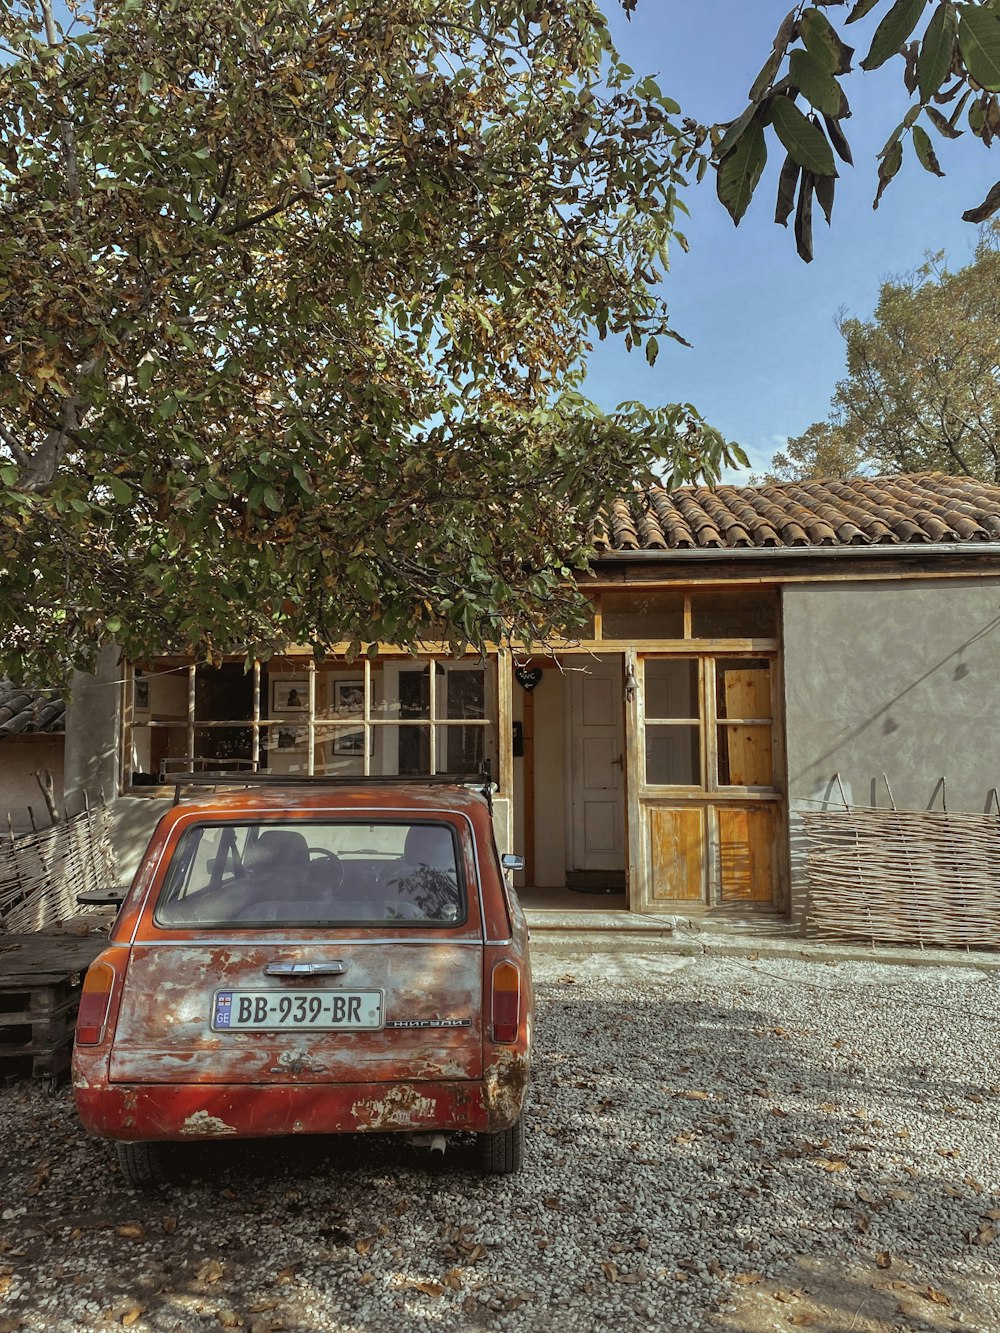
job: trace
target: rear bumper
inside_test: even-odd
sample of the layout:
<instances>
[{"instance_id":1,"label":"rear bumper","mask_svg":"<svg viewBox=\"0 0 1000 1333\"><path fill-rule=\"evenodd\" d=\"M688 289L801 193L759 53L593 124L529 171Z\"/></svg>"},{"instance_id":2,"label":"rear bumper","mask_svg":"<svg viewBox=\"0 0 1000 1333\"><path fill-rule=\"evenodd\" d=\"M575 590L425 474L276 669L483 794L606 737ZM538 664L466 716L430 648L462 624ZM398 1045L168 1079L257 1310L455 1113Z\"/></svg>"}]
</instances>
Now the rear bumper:
<instances>
[{"instance_id":1,"label":"rear bumper","mask_svg":"<svg viewBox=\"0 0 1000 1333\"><path fill-rule=\"evenodd\" d=\"M282 1086L187 1084L118 1084L95 1086L77 1077L75 1090L77 1108L85 1130L95 1135L121 1141L168 1141L367 1132L405 1132L413 1130L463 1130L480 1132L507 1127L520 1111L520 1097L515 1115L509 1118L512 1106L490 1108L486 1083L469 1081Z\"/></svg>"}]
</instances>

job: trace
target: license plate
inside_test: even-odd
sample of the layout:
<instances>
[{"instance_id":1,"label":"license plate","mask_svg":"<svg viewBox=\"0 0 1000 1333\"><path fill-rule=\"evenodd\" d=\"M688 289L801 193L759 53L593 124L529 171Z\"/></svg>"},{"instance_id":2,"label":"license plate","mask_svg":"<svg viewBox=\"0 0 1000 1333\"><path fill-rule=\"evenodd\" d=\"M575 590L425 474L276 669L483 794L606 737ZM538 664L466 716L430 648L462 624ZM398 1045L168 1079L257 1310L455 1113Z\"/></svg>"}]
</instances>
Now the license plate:
<instances>
[{"instance_id":1,"label":"license plate","mask_svg":"<svg viewBox=\"0 0 1000 1333\"><path fill-rule=\"evenodd\" d=\"M383 992L379 990L367 991L296 990L294 994L275 991L240 991L216 991L214 998L211 1026L213 1030L285 1030L289 1029L342 1030L377 1030L383 1028Z\"/></svg>"}]
</instances>

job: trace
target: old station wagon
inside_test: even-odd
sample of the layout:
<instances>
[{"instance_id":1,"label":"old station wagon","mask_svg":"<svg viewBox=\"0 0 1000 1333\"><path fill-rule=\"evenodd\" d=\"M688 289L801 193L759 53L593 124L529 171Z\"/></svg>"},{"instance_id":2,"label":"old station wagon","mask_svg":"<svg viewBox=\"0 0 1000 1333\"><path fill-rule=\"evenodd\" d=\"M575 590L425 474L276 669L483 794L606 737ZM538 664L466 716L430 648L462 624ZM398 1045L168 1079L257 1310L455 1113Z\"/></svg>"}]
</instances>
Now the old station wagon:
<instances>
[{"instance_id":1,"label":"old station wagon","mask_svg":"<svg viewBox=\"0 0 1000 1333\"><path fill-rule=\"evenodd\" d=\"M179 802L161 820L112 928L109 945L86 974L76 1033L73 1074L77 1109L88 1132L116 1141L121 1170L133 1184L152 1184L164 1179L163 1142L367 1131L413 1134L418 1142L454 1130L479 1135L483 1171L502 1175L520 1168L524 1141L523 1111L533 1016L526 924L496 849L488 795L456 783L393 780L389 783L254 785Z\"/></svg>"}]
</instances>

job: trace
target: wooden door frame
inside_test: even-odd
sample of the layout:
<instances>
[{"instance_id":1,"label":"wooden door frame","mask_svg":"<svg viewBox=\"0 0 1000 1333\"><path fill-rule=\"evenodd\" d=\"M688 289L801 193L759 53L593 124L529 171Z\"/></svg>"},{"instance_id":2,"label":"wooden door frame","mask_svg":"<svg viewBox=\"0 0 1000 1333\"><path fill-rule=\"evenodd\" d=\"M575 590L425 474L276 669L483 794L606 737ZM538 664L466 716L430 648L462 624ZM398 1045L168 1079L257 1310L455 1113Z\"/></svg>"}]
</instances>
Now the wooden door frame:
<instances>
[{"instance_id":1,"label":"wooden door frame","mask_svg":"<svg viewBox=\"0 0 1000 1333\"><path fill-rule=\"evenodd\" d=\"M789 896L787 765L783 721L783 659L779 650L734 648L730 645L685 645L682 652L654 648L626 653L626 676L633 672L638 686L626 703L626 807L630 905L633 910L652 913L676 911L686 900L654 899L652 891L648 810L664 806L701 808L704 812L704 863L702 869L703 907L717 906L721 901L721 860L716 807L770 806L777 809L772 905L787 911ZM714 669L707 673L704 661L699 664L699 688L707 693L699 700L704 788L699 791L688 788L647 788L644 778L645 747L644 664L647 659L668 658L680 655L716 661L723 658L767 658L770 662L773 792L737 787L711 787L708 774L717 770L717 722L714 702L706 703L708 687L715 684Z\"/></svg>"}]
</instances>

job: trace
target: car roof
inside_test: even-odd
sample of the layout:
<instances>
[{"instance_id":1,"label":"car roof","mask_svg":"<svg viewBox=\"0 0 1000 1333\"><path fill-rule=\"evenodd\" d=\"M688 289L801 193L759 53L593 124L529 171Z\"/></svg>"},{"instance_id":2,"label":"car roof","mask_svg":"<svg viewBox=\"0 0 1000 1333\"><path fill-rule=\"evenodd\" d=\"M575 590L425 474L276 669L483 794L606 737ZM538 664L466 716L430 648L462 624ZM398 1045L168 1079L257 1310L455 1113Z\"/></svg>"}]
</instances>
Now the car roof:
<instances>
[{"instance_id":1,"label":"car roof","mask_svg":"<svg viewBox=\"0 0 1000 1333\"><path fill-rule=\"evenodd\" d=\"M457 784L430 785L403 781L390 784L324 785L304 786L269 784L265 786L241 788L181 799L166 818L171 822L180 817L202 816L207 819L244 819L285 812L345 815L353 811L377 812L388 816L395 812L456 813L470 815L487 811L487 801L480 790Z\"/></svg>"}]
</instances>

